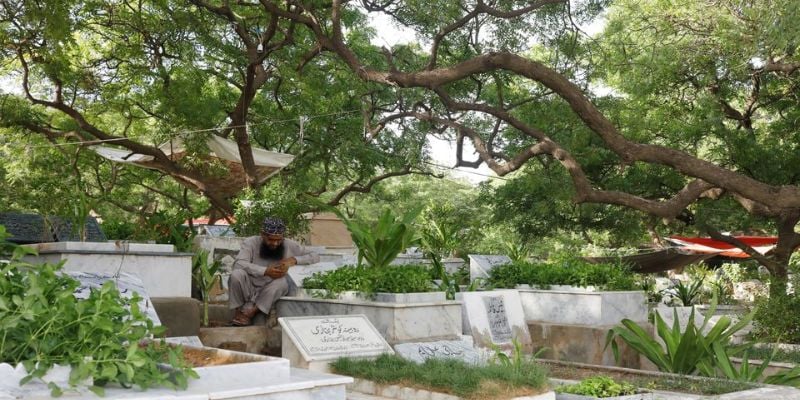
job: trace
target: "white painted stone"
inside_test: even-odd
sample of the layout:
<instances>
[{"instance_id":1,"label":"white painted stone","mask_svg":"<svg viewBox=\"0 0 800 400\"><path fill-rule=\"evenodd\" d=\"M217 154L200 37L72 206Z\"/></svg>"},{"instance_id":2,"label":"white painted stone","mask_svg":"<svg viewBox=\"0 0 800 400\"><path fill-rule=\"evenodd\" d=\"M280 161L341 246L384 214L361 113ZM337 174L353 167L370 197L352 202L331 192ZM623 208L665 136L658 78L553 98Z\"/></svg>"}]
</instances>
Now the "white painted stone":
<instances>
[{"instance_id":1,"label":"white painted stone","mask_svg":"<svg viewBox=\"0 0 800 400\"><path fill-rule=\"evenodd\" d=\"M448 301L432 303L414 303L402 304L335 300L312 298L283 297L277 304L278 315L282 317L344 315L364 314L373 325L390 344L405 342L424 341L446 339L457 339L461 332L461 303L453 301Z\"/></svg>"},{"instance_id":2,"label":"white painted stone","mask_svg":"<svg viewBox=\"0 0 800 400\"><path fill-rule=\"evenodd\" d=\"M641 291L617 291L613 292L567 291L528 289L520 289L519 294L526 321L568 325L608 326L618 324L622 319L627 318L637 322L647 321L647 306L645 293Z\"/></svg>"},{"instance_id":3,"label":"white painted stone","mask_svg":"<svg viewBox=\"0 0 800 400\"><path fill-rule=\"evenodd\" d=\"M132 243L125 241L103 242L80 242L68 241L66 242L56 242L32 244L27 246L35 249L40 253L73 251L108 252L143 253L172 253L176 250L172 244L160 244Z\"/></svg>"},{"instance_id":4,"label":"white painted stone","mask_svg":"<svg viewBox=\"0 0 800 400\"><path fill-rule=\"evenodd\" d=\"M107 252L100 253L88 251L79 253L61 252L55 252L41 253L37 256L30 255L25 257L25 261L33 263L57 263L65 260L64 271L74 271L111 274L122 273L134 274L139 277L148 293L152 297L191 297L191 269L192 255L188 253L139 253Z\"/></svg>"},{"instance_id":5,"label":"white painted stone","mask_svg":"<svg viewBox=\"0 0 800 400\"><path fill-rule=\"evenodd\" d=\"M424 363L426 360L434 358L441 359L454 359L477 365L485 364L493 354L486 351L480 351L474 347L471 343L459 340L453 341L443 341L425 342L403 343L394 345L395 352L400 356L408 360L418 363Z\"/></svg>"},{"instance_id":6,"label":"white painted stone","mask_svg":"<svg viewBox=\"0 0 800 400\"><path fill-rule=\"evenodd\" d=\"M79 271L66 271L66 274L80 282L80 286L74 292L75 297L79 299L85 299L89 297L92 288L99 290L106 281L113 281L122 297L131 299L136 292L141 298L138 304L141 311L156 325L162 325L159 318L141 279L134 274L126 273L120 273L116 278L113 274L105 273L99 273Z\"/></svg>"},{"instance_id":7,"label":"white painted stone","mask_svg":"<svg viewBox=\"0 0 800 400\"><path fill-rule=\"evenodd\" d=\"M166 343L177 344L187 346L198 347L202 347L204 346L202 342L198 336L178 336L174 337L169 337L165 338Z\"/></svg>"},{"instance_id":8,"label":"white painted stone","mask_svg":"<svg viewBox=\"0 0 800 400\"><path fill-rule=\"evenodd\" d=\"M266 357L270 366L266 367L259 362L239 364L238 369L230 369L225 366L218 366L195 368L202 379L190 379L187 390L182 391L165 388L151 388L145 391L110 386L106 388L105 399L135 399L146 400L169 399L194 400L227 399L303 400L346 400L345 385L353 382L353 378L335 375L318 373L301 369L287 368L288 361L273 357ZM41 399L50 398L50 390L45 383L35 380L21 387L17 385L23 375L16 375L13 368L6 364L0 364L0 399L10 398L17 399ZM63 399L98 400L97 396L84 387L77 387L65 393ZM248 356L265 357L256 355L247 354Z\"/></svg>"},{"instance_id":9,"label":"white painted stone","mask_svg":"<svg viewBox=\"0 0 800 400\"><path fill-rule=\"evenodd\" d=\"M470 281L473 281L478 278L489 279L489 272L496 266L510 263L511 259L505 255L468 255L469 259L470 277Z\"/></svg>"},{"instance_id":10,"label":"white painted stone","mask_svg":"<svg viewBox=\"0 0 800 400\"><path fill-rule=\"evenodd\" d=\"M293 366L307 368L313 370L326 368L327 362L342 357L370 357L382 354L394 354L393 350L371 323L364 315L333 315L320 317L283 317L278 319L282 329L282 356L290 360Z\"/></svg>"},{"instance_id":11,"label":"white painted stone","mask_svg":"<svg viewBox=\"0 0 800 400\"><path fill-rule=\"evenodd\" d=\"M530 350L532 346L531 340L520 298L517 290L495 290L483 292L464 292L459 296L463 299L462 308L462 315L468 322L471 334L477 347L491 348L494 344L504 349L511 349L513 340L517 340L525 348Z\"/></svg>"}]
</instances>

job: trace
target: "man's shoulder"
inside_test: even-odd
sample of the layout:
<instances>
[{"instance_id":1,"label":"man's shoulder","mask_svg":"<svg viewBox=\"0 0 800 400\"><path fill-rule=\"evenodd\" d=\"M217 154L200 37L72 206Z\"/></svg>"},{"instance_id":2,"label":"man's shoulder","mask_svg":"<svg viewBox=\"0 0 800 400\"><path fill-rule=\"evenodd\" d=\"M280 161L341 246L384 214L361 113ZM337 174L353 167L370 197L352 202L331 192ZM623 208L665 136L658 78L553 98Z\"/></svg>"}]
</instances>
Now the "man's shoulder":
<instances>
[{"instance_id":1,"label":"man's shoulder","mask_svg":"<svg viewBox=\"0 0 800 400\"><path fill-rule=\"evenodd\" d=\"M290 246L297 249L304 247L304 245L297 241L292 239L285 238L284 241L285 246Z\"/></svg>"},{"instance_id":2,"label":"man's shoulder","mask_svg":"<svg viewBox=\"0 0 800 400\"><path fill-rule=\"evenodd\" d=\"M243 245L247 245L251 246L255 244L260 244L262 240L260 236L250 236L245 239L242 243Z\"/></svg>"}]
</instances>

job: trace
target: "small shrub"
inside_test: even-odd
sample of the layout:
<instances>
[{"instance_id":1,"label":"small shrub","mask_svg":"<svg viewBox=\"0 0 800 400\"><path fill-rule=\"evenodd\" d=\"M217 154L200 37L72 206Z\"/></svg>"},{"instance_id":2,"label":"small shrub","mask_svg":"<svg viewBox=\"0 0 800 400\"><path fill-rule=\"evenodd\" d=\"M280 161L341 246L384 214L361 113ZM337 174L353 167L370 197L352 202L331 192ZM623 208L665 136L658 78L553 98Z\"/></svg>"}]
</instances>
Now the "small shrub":
<instances>
[{"instance_id":1,"label":"small shrub","mask_svg":"<svg viewBox=\"0 0 800 400\"><path fill-rule=\"evenodd\" d=\"M772 342L780 342L800 344L800 315L797 311L800 307L800 296L787 294L782 296L780 295L766 296L757 298L756 303L757 310L754 316L753 321L754 326L752 331L752 335L760 340Z\"/></svg>"},{"instance_id":2,"label":"small shrub","mask_svg":"<svg viewBox=\"0 0 800 400\"><path fill-rule=\"evenodd\" d=\"M622 396L635 394L637 390L635 386L625 382L615 382L612 378L605 376L597 376L591 378L583 379L580 383L561 387L557 389L558 392L565 393L575 394L600 398Z\"/></svg>"},{"instance_id":3,"label":"small shrub","mask_svg":"<svg viewBox=\"0 0 800 400\"><path fill-rule=\"evenodd\" d=\"M493 268L490 274L489 282L491 286L510 288L520 284L528 284L535 287L546 288L552 285L593 286L598 287L602 290L637 290L639 286L636 281L636 276L626 266L618 264L593 264L579 260L569 260L556 264L537 264L525 262L513 263Z\"/></svg>"},{"instance_id":4,"label":"small shrub","mask_svg":"<svg viewBox=\"0 0 800 400\"><path fill-rule=\"evenodd\" d=\"M307 289L324 289L333 294L349 291L357 291L370 294L378 292L399 293L430 292L433 288L428 268L420 265L406 265L381 268L374 268L363 266L344 266L335 270L314 274L303 281L303 287Z\"/></svg>"}]
</instances>

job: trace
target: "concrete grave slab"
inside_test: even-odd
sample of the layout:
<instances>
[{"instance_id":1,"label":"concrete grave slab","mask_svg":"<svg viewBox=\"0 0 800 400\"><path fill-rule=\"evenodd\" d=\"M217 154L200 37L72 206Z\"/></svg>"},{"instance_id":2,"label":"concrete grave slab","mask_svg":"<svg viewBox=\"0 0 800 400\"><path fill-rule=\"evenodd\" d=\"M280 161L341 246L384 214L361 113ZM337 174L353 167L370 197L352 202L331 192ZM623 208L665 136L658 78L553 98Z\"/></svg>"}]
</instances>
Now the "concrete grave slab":
<instances>
[{"instance_id":1,"label":"concrete grave slab","mask_svg":"<svg viewBox=\"0 0 800 400\"><path fill-rule=\"evenodd\" d=\"M333 315L318 317L288 317L278 318L283 331L282 342L282 356L288 359L294 367L306 368L313 371L326 372L328 368L328 362L341 357L370 357L382 354L394 354L393 350L376 329L364 315Z\"/></svg>"},{"instance_id":2,"label":"concrete grave slab","mask_svg":"<svg viewBox=\"0 0 800 400\"><path fill-rule=\"evenodd\" d=\"M507 350L512 348L514 339L528 351L532 350L531 338L527 326L518 291L514 290L496 290L483 292L464 292L459 295L462 300L462 318L466 321L470 332L475 341L476 346L487 348L491 348L495 345Z\"/></svg>"},{"instance_id":3,"label":"concrete grave slab","mask_svg":"<svg viewBox=\"0 0 800 400\"><path fill-rule=\"evenodd\" d=\"M127 273L121 273L117 276L107 273L72 271L67 271L66 274L79 281L80 285L74 292L75 297L79 299L85 299L89 297L92 288L99 290L106 281L113 281L121 295L126 298L132 298L134 293L138 293L141 298L139 305L139 309L156 325L161 325L160 320L146 289L141 280L135 275Z\"/></svg>"}]
</instances>

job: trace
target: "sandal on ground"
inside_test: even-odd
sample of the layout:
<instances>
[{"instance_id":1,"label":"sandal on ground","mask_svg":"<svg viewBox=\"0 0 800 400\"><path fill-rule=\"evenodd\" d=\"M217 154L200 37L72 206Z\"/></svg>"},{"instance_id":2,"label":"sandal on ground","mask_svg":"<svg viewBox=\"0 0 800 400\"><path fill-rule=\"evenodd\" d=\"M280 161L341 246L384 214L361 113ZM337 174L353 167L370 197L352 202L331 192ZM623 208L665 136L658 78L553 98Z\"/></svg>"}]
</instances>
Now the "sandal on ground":
<instances>
[{"instance_id":1,"label":"sandal on ground","mask_svg":"<svg viewBox=\"0 0 800 400\"><path fill-rule=\"evenodd\" d=\"M258 309L254 307L253 308L245 311L240 310L242 309L237 309L234 318L230 321L230 325L235 326L247 326L251 325L253 317L258 313Z\"/></svg>"}]
</instances>

